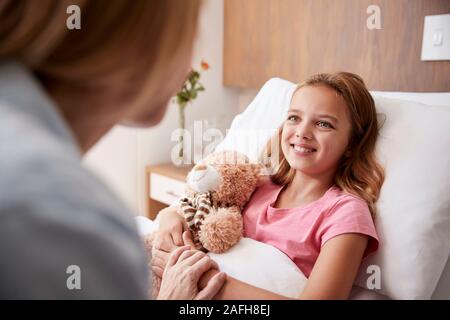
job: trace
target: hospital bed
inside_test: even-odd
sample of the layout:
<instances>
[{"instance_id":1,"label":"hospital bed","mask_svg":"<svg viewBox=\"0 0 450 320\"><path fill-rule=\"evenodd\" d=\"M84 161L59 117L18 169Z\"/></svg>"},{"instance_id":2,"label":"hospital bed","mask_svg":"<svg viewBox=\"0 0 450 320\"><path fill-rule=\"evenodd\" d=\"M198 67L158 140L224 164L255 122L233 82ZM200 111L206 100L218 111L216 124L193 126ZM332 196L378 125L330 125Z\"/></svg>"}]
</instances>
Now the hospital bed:
<instances>
[{"instance_id":1,"label":"hospital bed","mask_svg":"<svg viewBox=\"0 0 450 320\"><path fill-rule=\"evenodd\" d=\"M376 253L364 259L349 299L450 299L450 93L409 93L372 91L380 119L384 122L377 145L377 155L386 170L386 179L381 191L375 223L380 239L380 247ZM234 119L224 140L217 146L216 150L237 150L258 161L265 144L284 120L296 84L279 78L273 78L267 81L247 108ZM239 279L263 288L292 297L298 296L307 280L289 259L273 247L244 238L236 247L222 255L211 255L219 264L222 270ZM141 234L156 228L138 219ZM375 269L379 272L375 287L373 282Z\"/></svg>"}]
</instances>

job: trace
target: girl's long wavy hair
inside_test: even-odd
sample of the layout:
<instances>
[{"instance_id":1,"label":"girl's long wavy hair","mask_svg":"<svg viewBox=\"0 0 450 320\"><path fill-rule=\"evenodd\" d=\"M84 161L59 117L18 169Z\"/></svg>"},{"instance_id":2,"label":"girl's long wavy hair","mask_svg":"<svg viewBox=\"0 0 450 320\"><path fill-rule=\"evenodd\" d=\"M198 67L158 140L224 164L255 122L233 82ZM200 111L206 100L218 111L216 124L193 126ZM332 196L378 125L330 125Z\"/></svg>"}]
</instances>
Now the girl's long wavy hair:
<instances>
[{"instance_id":1,"label":"girl's long wavy hair","mask_svg":"<svg viewBox=\"0 0 450 320\"><path fill-rule=\"evenodd\" d=\"M361 77L355 74L347 72L323 73L314 75L298 85L295 91L306 86L326 86L332 89L345 100L351 120L352 128L347 149L352 152L344 153L339 162L334 179L334 183L345 192L360 197L367 202L373 218L376 213L376 205L385 176L383 168L376 159L375 150L376 142L379 135L380 124L378 120L374 101ZM276 133L268 142L263 154L264 157L271 157L272 171L271 180L278 185L287 185L294 179L295 169L291 168L282 151L281 147L282 125ZM273 160L274 147L278 148L278 161Z\"/></svg>"}]
</instances>

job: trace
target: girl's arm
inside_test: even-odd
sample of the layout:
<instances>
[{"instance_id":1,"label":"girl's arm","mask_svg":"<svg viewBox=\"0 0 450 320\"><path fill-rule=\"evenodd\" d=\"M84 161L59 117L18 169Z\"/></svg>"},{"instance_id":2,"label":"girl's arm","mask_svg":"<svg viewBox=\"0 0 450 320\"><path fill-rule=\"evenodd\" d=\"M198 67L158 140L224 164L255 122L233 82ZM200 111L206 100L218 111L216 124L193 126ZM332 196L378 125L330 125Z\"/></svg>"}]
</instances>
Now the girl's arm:
<instances>
[{"instance_id":1,"label":"girl's arm","mask_svg":"<svg viewBox=\"0 0 450 320\"><path fill-rule=\"evenodd\" d=\"M350 293L360 265L365 250L368 242L368 236L361 234L351 233L337 236L327 241L323 246L309 278L306 286L299 299L306 299L310 300L321 299L347 299ZM228 276L225 284L220 292L216 295L214 299L222 300L239 299L254 299L261 300L268 299L272 300L279 299L290 299L288 298L253 286ZM211 270L201 278L199 285L200 289L204 287L209 279L219 271L215 270Z\"/></svg>"},{"instance_id":2,"label":"girl's arm","mask_svg":"<svg viewBox=\"0 0 450 320\"><path fill-rule=\"evenodd\" d=\"M368 243L369 236L362 234L350 233L337 236L329 240L323 245L318 258L310 275L306 287L299 299L347 299L350 293L361 263L363 255Z\"/></svg>"},{"instance_id":3,"label":"girl's arm","mask_svg":"<svg viewBox=\"0 0 450 320\"><path fill-rule=\"evenodd\" d=\"M213 299L216 300L232 300L236 299L241 300L275 300L292 299L287 297L283 296L277 294L251 285L231 277L227 275L225 283L222 288L218 293ZM213 275L217 274L220 271L213 269L205 273L199 282L199 290L202 290L206 285Z\"/></svg>"}]
</instances>

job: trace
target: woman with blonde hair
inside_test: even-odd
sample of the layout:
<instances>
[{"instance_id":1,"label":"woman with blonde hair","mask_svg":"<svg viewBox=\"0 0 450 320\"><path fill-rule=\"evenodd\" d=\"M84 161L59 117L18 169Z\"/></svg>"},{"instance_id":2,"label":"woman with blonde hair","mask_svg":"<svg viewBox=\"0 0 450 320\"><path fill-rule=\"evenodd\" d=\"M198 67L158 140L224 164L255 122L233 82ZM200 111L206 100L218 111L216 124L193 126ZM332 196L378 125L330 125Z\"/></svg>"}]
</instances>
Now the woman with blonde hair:
<instances>
[{"instance_id":1,"label":"woman with blonde hair","mask_svg":"<svg viewBox=\"0 0 450 320\"><path fill-rule=\"evenodd\" d=\"M0 297L5 298L99 298L146 299L150 291L147 261L131 213L101 182L81 166L81 156L117 123L146 127L157 124L164 115L169 99L181 85L188 72L201 1L155 0L2 0L0 4L0 167L0 254L3 258L0 268ZM211 281L206 289L198 290L197 281L204 272L217 267L208 257L184 246L172 254L162 282L159 299L199 299L213 297L223 284L224 275L220 274ZM66 22L70 15L69 7L79 9L80 29L69 29Z\"/></svg>"},{"instance_id":2,"label":"woman with blonde hair","mask_svg":"<svg viewBox=\"0 0 450 320\"><path fill-rule=\"evenodd\" d=\"M378 239L373 220L376 210L375 206L384 180L384 171L375 158L375 147L379 131L379 126L374 102L362 79L356 75L345 71L331 74L318 74L311 77L296 88L286 118L277 135L269 141L266 152L272 156L273 173L269 180L256 190L243 212L245 236L274 246L286 254L299 268L309 280L299 299L344 299L348 298L362 259L378 249ZM227 276L226 283L215 299L282 299L286 297L255 287ZM169 236L174 240L182 227L174 209L161 218L159 235L155 241L160 249L154 254L164 258L169 253L164 248L170 245ZM160 275L163 267L162 259L155 259L154 270ZM201 279L201 283L219 271L211 270ZM188 234L183 233L187 243Z\"/></svg>"}]
</instances>

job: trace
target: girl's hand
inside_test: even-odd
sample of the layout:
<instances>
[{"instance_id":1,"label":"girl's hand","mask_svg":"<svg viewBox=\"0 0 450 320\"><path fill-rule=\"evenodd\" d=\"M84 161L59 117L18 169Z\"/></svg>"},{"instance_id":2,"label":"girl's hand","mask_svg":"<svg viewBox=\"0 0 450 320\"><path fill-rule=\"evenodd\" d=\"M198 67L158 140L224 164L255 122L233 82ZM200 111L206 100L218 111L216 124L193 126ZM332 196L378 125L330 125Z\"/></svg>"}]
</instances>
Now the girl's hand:
<instances>
[{"instance_id":1,"label":"girl's hand","mask_svg":"<svg viewBox=\"0 0 450 320\"><path fill-rule=\"evenodd\" d=\"M182 216L178 212L179 208L175 207L169 207L160 213L160 217L159 228L155 236L153 243L153 249L160 250L169 253L173 251L176 247L183 245L182 232L183 232L184 220Z\"/></svg>"},{"instance_id":2,"label":"girl's hand","mask_svg":"<svg viewBox=\"0 0 450 320\"><path fill-rule=\"evenodd\" d=\"M189 250L190 246L184 246L175 250L170 256L168 260L166 269L164 270L158 299L173 299L177 300L181 299L185 300L192 299L212 299L219 291L225 282L226 276L222 271L211 278L205 288L200 291L198 289L198 281L206 272L213 268L218 269L217 264L203 252L196 250Z\"/></svg>"},{"instance_id":3,"label":"girl's hand","mask_svg":"<svg viewBox=\"0 0 450 320\"><path fill-rule=\"evenodd\" d=\"M162 250L154 249L152 251L152 261L151 259L152 266L152 270L157 276L161 278L162 277L169 258L171 254ZM193 242L189 231L185 231L182 236L183 240L184 246L189 246L191 250L195 250L195 246Z\"/></svg>"}]
</instances>

